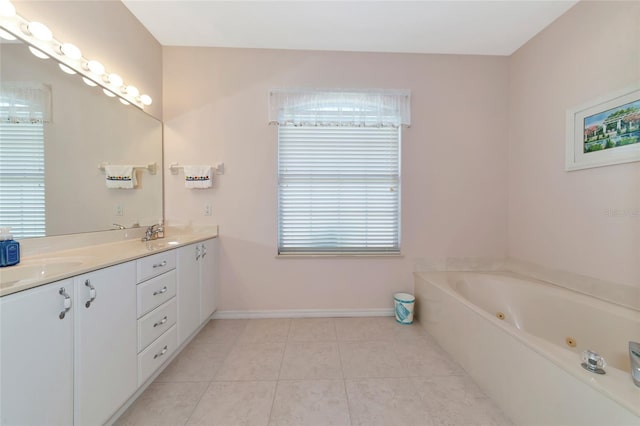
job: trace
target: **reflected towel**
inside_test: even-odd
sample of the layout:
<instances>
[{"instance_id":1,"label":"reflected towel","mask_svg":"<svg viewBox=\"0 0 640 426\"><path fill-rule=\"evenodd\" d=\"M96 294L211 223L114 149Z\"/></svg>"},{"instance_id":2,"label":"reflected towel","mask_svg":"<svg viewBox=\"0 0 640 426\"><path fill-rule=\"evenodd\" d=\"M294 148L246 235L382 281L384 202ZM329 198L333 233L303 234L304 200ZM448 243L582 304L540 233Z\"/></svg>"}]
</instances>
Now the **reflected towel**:
<instances>
[{"instance_id":1,"label":"reflected towel","mask_svg":"<svg viewBox=\"0 0 640 426\"><path fill-rule=\"evenodd\" d=\"M134 165L105 165L106 183L107 188L114 189L133 189L137 184Z\"/></svg>"},{"instance_id":2,"label":"reflected towel","mask_svg":"<svg viewBox=\"0 0 640 426\"><path fill-rule=\"evenodd\" d=\"M184 165L185 185L186 188L210 188L212 185L212 166L208 165Z\"/></svg>"}]
</instances>

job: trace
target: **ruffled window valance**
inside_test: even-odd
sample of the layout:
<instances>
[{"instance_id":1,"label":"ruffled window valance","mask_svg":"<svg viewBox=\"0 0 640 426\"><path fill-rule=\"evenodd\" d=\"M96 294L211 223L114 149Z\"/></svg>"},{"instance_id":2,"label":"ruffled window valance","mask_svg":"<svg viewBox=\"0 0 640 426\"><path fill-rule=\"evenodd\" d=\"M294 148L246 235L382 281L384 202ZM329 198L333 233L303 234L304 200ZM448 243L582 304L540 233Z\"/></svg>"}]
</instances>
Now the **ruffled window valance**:
<instances>
[{"instance_id":1,"label":"ruffled window valance","mask_svg":"<svg viewBox=\"0 0 640 426\"><path fill-rule=\"evenodd\" d=\"M3 82L0 86L0 121L5 122L23 123L27 122L34 123L51 122L52 98L50 86L42 83L24 82Z\"/></svg>"},{"instance_id":2,"label":"ruffled window valance","mask_svg":"<svg viewBox=\"0 0 640 426\"><path fill-rule=\"evenodd\" d=\"M269 98L269 123L280 125L309 126L395 127L410 126L411 120L410 102L411 94L410 90L363 90L275 89L270 91Z\"/></svg>"}]
</instances>

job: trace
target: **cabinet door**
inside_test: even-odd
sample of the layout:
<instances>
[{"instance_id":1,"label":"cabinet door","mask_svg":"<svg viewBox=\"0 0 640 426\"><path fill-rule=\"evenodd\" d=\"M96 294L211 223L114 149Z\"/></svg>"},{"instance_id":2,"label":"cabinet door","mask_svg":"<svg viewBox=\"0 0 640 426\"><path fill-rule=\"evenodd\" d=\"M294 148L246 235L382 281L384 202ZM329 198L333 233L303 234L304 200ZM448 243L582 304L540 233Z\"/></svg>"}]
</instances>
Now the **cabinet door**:
<instances>
[{"instance_id":1,"label":"cabinet door","mask_svg":"<svg viewBox=\"0 0 640 426\"><path fill-rule=\"evenodd\" d=\"M200 303L201 313L200 324L209 319L216 309L217 305L218 273L218 238L208 240L201 244L203 248L200 263L201 287L201 294Z\"/></svg>"},{"instance_id":2,"label":"cabinet door","mask_svg":"<svg viewBox=\"0 0 640 426\"><path fill-rule=\"evenodd\" d=\"M86 426L103 425L137 389L137 327L136 304L136 274L135 261L100 270L74 278L76 307L75 318L75 368L74 381L75 385L74 418L76 425Z\"/></svg>"},{"instance_id":3,"label":"cabinet door","mask_svg":"<svg viewBox=\"0 0 640 426\"><path fill-rule=\"evenodd\" d=\"M177 288L178 318L177 322L178 330L178 345L180 345L197 329L200 324L200 275L199 266L201 255L201 244L197 243L179 248L177 250Z\"/></svg>"},{"instance_id":4,"label":"cabinet door","mask_svg":"<svg viewBox=\"0 0 640 426\"><path fill-rule=\"evenodd\" d=\"M65 294L59 293L62 287L68 295L67 303L72 301L73 286L71 280L65 280L6 296L0 299L0 425L71 425L73 420L73 317L75 306L60 319L60 315L64 310Z\"/></svg>"}]
</instances>

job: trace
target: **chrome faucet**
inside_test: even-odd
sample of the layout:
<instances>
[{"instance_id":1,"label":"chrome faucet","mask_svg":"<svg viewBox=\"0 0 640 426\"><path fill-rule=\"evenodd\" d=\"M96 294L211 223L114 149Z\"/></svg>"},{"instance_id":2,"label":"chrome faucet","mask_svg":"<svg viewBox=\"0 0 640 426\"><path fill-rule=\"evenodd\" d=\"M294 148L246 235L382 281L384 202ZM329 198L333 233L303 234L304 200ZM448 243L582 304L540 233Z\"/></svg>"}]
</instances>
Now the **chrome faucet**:
<instances>
[{"instance_id":1,"label":"chrome faucet","mask_svg":"<svg viewBox=\"0 0 640 426\"><path fill-rule=\"evenodd\" d=\"M119 230L123 230L127 228L126 227L122 225L115 223L111 224Z\"/></svg>"},{"instance_id":2,"label":"chrome faucet","mask_svg":"<svg viewBox=\"0 0 640 426\"><path fill-rule=\"evenodd\" d=\"M631 341L629 343L629 352L631 367L631 372L633 381L636 386L640 387L640 343Z\"/></svg>"},{"instance_id":3,"label":"chrome faucet","mask_svg":"<svg viewBox=\"0 0 640 426\"><path fill-rule=\"evenodd\" d=\"M142 239L142 241L149 241L157 239L159 236L159 234L164 232L164 227L163 229L162 225L157 224L153 224L147 228L145 232L145 236Z\"/></svg>"}]
</instances>

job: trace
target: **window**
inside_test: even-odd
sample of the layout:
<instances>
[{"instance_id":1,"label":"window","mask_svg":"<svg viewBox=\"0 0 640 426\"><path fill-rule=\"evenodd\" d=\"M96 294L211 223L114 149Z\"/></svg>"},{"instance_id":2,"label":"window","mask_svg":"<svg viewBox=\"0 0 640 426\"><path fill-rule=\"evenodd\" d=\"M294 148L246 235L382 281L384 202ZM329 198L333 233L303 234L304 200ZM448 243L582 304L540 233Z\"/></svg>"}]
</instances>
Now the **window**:
<instances>
[{"instance_id":1,"label":"window","mask_svg":"<svg viewBox=\"0 0 640 426\"><path fill-rule=\"evenodd\" d=\"M317 99L311 101L308 92L300 102L291 102L290 113L283 113L288 107L279 106L278 156L278 254L397 254L400 250L400 202L401 196L400 149L401 131L399 125L390 124L402 121L397 108L380 108L379 103L368 99L362 100L362 93L317 93ZM408 95L403 92L400 96L408 99Z\"/></svg>"}]
</instances>

